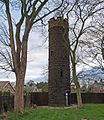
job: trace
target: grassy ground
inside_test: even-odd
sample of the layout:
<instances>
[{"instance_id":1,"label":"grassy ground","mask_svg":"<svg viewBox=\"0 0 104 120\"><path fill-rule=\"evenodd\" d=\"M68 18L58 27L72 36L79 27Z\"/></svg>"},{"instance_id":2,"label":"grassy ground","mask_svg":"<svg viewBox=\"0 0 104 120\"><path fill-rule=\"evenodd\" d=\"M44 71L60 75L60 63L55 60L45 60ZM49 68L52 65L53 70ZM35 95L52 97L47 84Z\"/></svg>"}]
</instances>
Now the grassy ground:
<instances>
[{"instance_id":1,"label":"grassy ground","mask_svg":"<svg viewBox=\"0 0 104 120\"><path fill-rule=\"evenodd\" d=\"M7 114L8 118L8 119L5 120L81 120L82 118L86 118L88 120L104 120L104 104L85 104L83 108L81 109L72 108L66 109L50 109L46 108L48 109L44 108L32 109L26 109L24 114L22 115L23 114L18 114L18 115L13 113L9 113Z\"/></svg>"}]
</instances>

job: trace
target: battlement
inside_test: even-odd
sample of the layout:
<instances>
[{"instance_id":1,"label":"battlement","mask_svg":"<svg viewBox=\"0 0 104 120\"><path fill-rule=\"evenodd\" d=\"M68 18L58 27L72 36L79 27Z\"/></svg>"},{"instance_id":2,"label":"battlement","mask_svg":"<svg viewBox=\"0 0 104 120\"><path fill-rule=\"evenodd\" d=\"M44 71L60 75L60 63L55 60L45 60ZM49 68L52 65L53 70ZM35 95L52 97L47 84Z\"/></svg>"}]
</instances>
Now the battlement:
<instances>
[{"instance_id":1,"label":"battlement","mask_svg":"<svg viewBox=\"0 0 104 120\"><path fill-rule=\"evenodd\" d=\"M62 17L58 17L57 19L53 18L50 19L49 24L49 28L55 27L58 26L63 26L68 27L69 26L68 23L68 19L65 18L64 20Z\"/></svg>"}]
</instances>

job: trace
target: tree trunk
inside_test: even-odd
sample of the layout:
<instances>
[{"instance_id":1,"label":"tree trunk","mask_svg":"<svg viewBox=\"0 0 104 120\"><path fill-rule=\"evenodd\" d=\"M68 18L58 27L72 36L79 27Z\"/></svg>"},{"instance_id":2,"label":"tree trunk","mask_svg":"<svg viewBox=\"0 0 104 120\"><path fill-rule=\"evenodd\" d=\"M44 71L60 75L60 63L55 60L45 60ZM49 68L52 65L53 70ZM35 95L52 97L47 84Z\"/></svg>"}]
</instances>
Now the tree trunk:
<instances>
[{"instance_id":1,"label":"tree trunk","mask_svg":"<svg viewBox=\"0 0 104 120\"><path fill-rule=\"evenodd\" d=\"M16 88L15 92L14 105L14 112L17 113L24 113L24 92L23 94L24 88L24 77L25 79L24 71L21 70L17 73L16 78Z\"/></svg>"},{"instance_id":2,"label":"tree trunk","mask_svg":"<svg viewBox=\"0 0 104 120\"><path fill-rule=\"evenodd\" d=\"M17 113L24 113L24 82L26 70L27 62L27 44L28 40L27 42L28 38L28 34L25 34L23 38L22 43L21 52L22 50L21 55L21 60L20 57L17 58L17 63L19 63L14 66L18 65L17 66L15 69L16 81L15 99L14 97L14 112ZM20 52L19 55L18 56L20 56Z\"/></svg>"},{"instance_id":3,"label":"tree trunk","mask_svg":"<svg viewBox=\"0 0 104 120\"><path fill-rule=\"evenodd\" d=\"M72 63L73 71L72 70L73 74L73 77L76 87L77 100L78 104L78 108L82 108L83 107L82 102L82 100L80 90L80 86L77 78L76 71L76 67L75 63Z\"/></svg>"}]
</instances>

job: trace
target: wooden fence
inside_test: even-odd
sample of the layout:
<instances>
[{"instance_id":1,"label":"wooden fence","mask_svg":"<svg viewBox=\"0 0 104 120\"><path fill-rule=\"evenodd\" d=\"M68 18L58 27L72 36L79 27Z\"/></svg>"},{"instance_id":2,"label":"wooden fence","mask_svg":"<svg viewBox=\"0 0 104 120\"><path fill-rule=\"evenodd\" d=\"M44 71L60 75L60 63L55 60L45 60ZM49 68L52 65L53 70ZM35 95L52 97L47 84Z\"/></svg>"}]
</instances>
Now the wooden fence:
<instances>
[{"instance_id":1,"label":"wooden fence","mask_svg":"<svg viewBox=\"0 0 104 120\"><path fill-rule=\"evenodd\" d=\"M97 103L104 104L104 93L83 93L81 94L82 98L82 102L85 103ZM74 94L71 94L71 104L76 104L77 102L77 100L76 93L72 93Z\"/></svg>"},{"instance_id":2,"label":"wooden fence","mask_svg":"<svg viewBox=\"0 0 104 120\"><path fill-rule=\"evenodd\" d=\"M82 102L85 103L97 103L104 104L104 93L83 93L81 94L82 98ZM48 105L48 93L33 93L32 92L31 97L32 102L31 103L39 105L39 106L44 105ZM73 104L77 104L77 100L76 93L72 93L70 96L70 102L69 103Z\"/></svg>"},{"instance_id":3,"label":"wooden fence","mask_svg":"<svg viewBox=\"0 0 104 120\"><path fill-rule=\"evenodd\" d=\"M23 97L26 99L24 99L25 107L32 107L33 104L35 104L39 106L47 106L48 104L48 93L43 93L39 92L41 93L32 93L28 96ZM97 103L104 104L104 93L83 93L81 94L82 98L82 102L85 103ZM13 110L14 104L14 96L1 96L1 92L0 95L0 113L4 112L5 110L5 112L9 110ZM75 93L74 93L70 95L70 103L72 104L76 104L77 102L77 98Z\"/></svg>"},{"instance_id":4,"label":"wooden fence","mask_svg":"<svg viewBox=\"0 0 104 120\"><path fill-rule=\"evenodd\" d=\"M48 93L43 93L39 92L41 93L31 93L30 95L24 96L24 105L25 109L27 107L32 107L34 103L35 104L39 106L49 105L48 104ZM11 95L6 96L2 96L1 91L0 94L0 113L10 111L12 111L14 107L14 96L9 96Z\"/></svg>"},{"instance_id":5,"label":"wooden fence","mask_svg":"<svg viewBox=\"0 0 104 120\"><path fill-rule=\"evenodd\" d=\"M45 92L40 93L42 92L38 93L31 93L31 104L35 104L39 106L43 106L48 105L48 94L49 93Z\"/></svg>"},{"instance_id":6,"label":"wooden fence","mask_svg":"<svg viewBox=\"0 0 104 120\"><path fill-rule=\"evenodd\" d=\"M0 94L0 113L10 111L12 111L14 107L14 96L1 96Z\"/></svg>"}]
</instances>

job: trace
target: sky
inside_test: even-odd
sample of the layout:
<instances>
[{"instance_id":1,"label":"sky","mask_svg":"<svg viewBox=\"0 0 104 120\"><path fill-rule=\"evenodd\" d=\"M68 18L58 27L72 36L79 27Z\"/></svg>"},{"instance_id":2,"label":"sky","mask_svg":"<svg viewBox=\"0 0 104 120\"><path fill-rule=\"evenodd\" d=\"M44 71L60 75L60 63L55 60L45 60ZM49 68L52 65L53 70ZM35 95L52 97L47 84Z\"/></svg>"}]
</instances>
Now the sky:
<instances>
[{"instance_id":1,"label":"sky","mask_svg":"<svg viewBox=\"0 0 104 120\"><path fill-rule=\"evenodd\" d=\"M44 82L48 80L48 75L46 74L45 76L43 75L42 74L44 70L44 68L47 69L48 63L48 39L47 40L44 44L44 41L47 39L43 36L42 36L41 32L37 31L38 32L34 31L35 32L31 31L29 36L28 51L27 69L26 71L25 82L28 82L30 80L35 80L33 81L37 83L38 82L44 81ZM14 73L9 73L2 71L0 71L0 81L6 81L15 82L16 78L15 80L15 76ZM79 71L83 70L84 67L84 70L90 68L87 66L78 66L77 69L77 71ZM48 33L48 31L46 28L47 32ZM47 35L48 38L48 34Z\"/></svg>"},{"instance_id":2,"label":"sky","mask_svg":"<svg viewBox=\"0 0 104 120\"><path fill-rule=\"evenodd\" d=\"M44 68L47 69L48 65L48 38L46 41L46 37L47 37L48 37L48 30L46 27L46 36L45 38L41 33L42 32L38 32L42 30L41 29L39 30L31 31L29 36L28 51L27 69L26 71L25 82L28 82L30 80L35 80L33 81L37 83L38 82L44 81L44 82L48 80L48 75L43 76L42 74L44 70ZM8 73L0 70L0 81L7 81L14 82L16 81L14 73ZM77 71L79 71L83 70L84 67L84 70L89 68L89 67L84 65L84 66L82 65L77 67ZM44 42L45 41L47 42Z\"/></svg>"},{"instance_id":3,"label":"sky","mask_svg":"<svg viewBox=\"0 0 104 120\"><path fill-rule=\"evenodd\" d=\"M44 70L44 67L46 70L48 63L48 39L44 44L44 42L46 38L45 37L41 37L43 36L38 32L36 33L32 32L30 35L29 47L28 56L27 72L26 73L26 80L34 80L35 82L39 82L41 78L42 80L43 78L43 82L45 77L42 75L42 74ZM46 79L47 81L47 78Z\"/></svg>"},{"instance_id":4,"label":"sky","mask_svg":"<svg viewBox=\"0 0 104 120\"><path fill-rule=\"evenodd\" d=\"M41 30L34 30L36 31L31 31L30 35L29 36L28 51L28 56L27 69L26 73L25 82L29 81L30 80L34 80L34 82L47 81L48 77L47 79L47 75L45 76L42 75L43 69L43 68L47 68L48 64L48 39L47 40L44 44L45 38L39 31ZM15 80L15 75L12 73L7 73L3 71L0 70L0 81L4 81L9 80L11 82L15 82L16 78ZM82 65L77 67L77 71L79 71L83 70L84 67L84 70L89 68L89 67L84 65L83 67ZM11 14L13 15L13 16L18 22L19 17L20 16L15 13L15 12ZM48 38L48 36L48 29L46 29L46 34Z\"/></svg>"},{"instance_id":5,"label":"sky","mask_svg":"<svg viewBox=\"0 0 104 120\"><path fill-rule=\"evenodd\" d=\"M26 72L25 81L26 82L30 80L34 80L34 82L47 81L47 75L45 76L42 75L43 71L43 68L47 68L48 62L48 39L45 43L43 42L47 39L40 33L42 33L42 29L38 28L34 29L32 29L29 35L28 49L28 53L27 68ZM14 82L16 81L15 76L15 74L10 72L6 72L2 70L0 70L0 81L7 81ZM17 15L17 11L13 11L11 8L12 13L11 11L12 17L14 18L14 22L15 20L17 23L20 18L20 12L19 10ZM48 30L47 28L49 27L46 27L46 31L43 32L46 32L46 36L48 36ZM1 19L2 17L1 18L0 16L0 20L4 22L4 19ZM5 23L6 25L6 22ZM15 32L15 29L14 30Z\"/></svg>"},{"instance_id":6,"label":"sky","mask_svg":"<svg viewBox=\"0 0 104 120\"><path fill-rule=\"evenodd\" d=\"M36 32L31 32L29 36L28 51L28 58L26 74L25 81L26 82L30 80L34 80L34 82L47 81L47 77L43 76L42 74L44 69L42 68L47 68L48 60L48 42L47 40L44 44L45 38L46 37L42 37L42 35L38 32L34 31ZM10 73L10 72L8 73L1 70L0 73L0 81L6 81L15 82L15 77L14 73Z\"/></svg>"}]
</instances>

